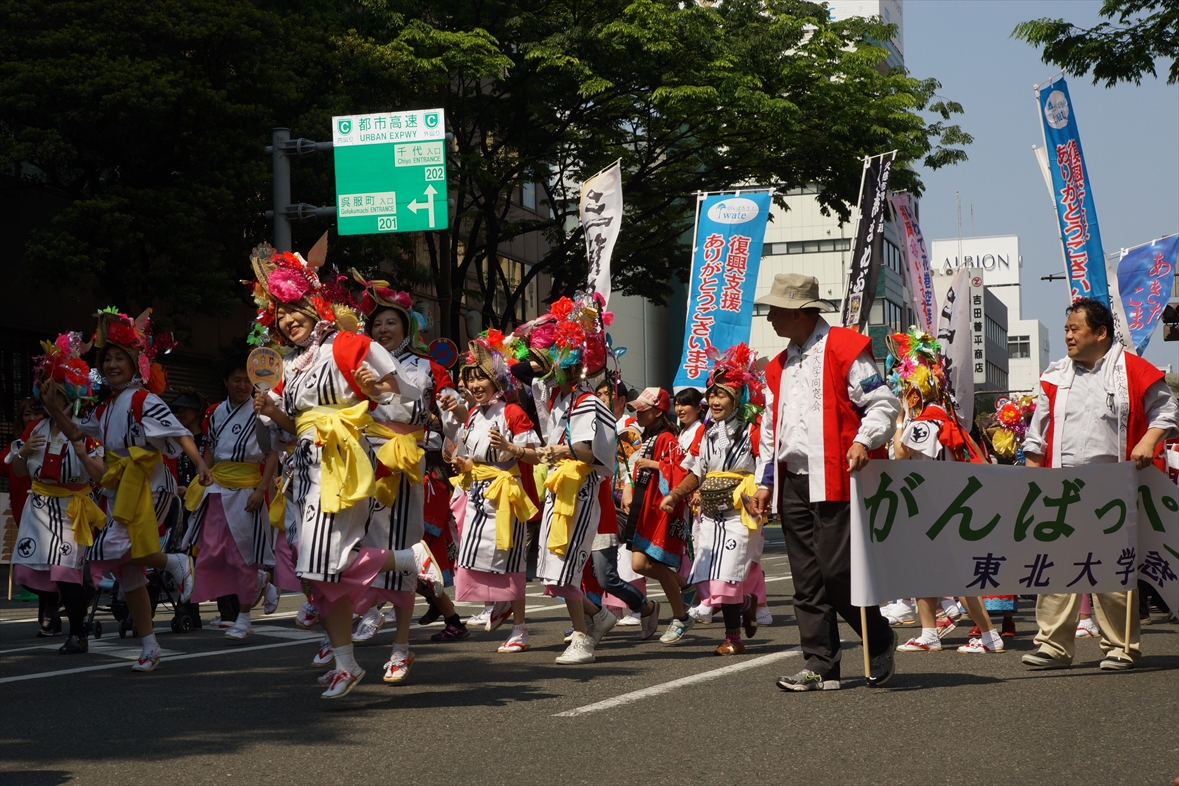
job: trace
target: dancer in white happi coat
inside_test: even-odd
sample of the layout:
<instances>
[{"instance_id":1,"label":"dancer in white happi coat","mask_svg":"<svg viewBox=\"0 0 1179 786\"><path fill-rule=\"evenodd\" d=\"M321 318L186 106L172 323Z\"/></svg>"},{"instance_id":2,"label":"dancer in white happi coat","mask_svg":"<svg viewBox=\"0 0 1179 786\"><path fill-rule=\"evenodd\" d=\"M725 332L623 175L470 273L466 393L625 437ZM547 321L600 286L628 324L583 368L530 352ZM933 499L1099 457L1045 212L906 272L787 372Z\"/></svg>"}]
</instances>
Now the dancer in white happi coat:
<instances>
[{"instance_id":1,"label":"dancer in white happi coat","mask_svg":"<svg viewBox=\"0 0 1179 786\"><path fill-rule=\"evenodd\" d=\"M13 441L11 453L14 474L31 479L31 488L21 515L12 560L14 582L39 592L59 593L69 620L69 636L59 652L63 654L77 654L89 651L84 624L86 609L82 575L83 549L93 544L93 528L105 526L106 516L91 497L91 482L103 476L102 450L95 442L82 439L71 440L50 417L38 421L26 439ZM65 412L71 404L91 395L90 369L79 356L89 348L77 332L60 335L54 343L41 342L47 353L36 359L34 395L42 401L51 399L51 407Z\"/></svg>"},{"instance_id":2,"label":"dancer in white happi coat","mask_svg":"<svg viewBox=\"0 0 1179 786\"><path fill-rule=\"evenodd\" d=\"M700 489L699 535L690 581L698 586L702 601L712 607L720 606L725 620L725 640L715 651L717 655L744 654L741 627L750 638L756 633L756 592L761 570L758 564L764 543L760 519L747 510L765 462L759 456L759 416L765 405L764 382L756 365L756 353L739 343L716 360L708 379L707 398L712 422L693 445L684 466L692 472L660 504L668 512L695 490Z\"/></svg>"},{"instance_id":3,"label":"dancer in white happi coat","mask_svg":"<svg viewBox=\"0 0 1179 786\"><path fill-rule=\"evenodd\" d=\"M207 488L195 480L189 487L185 500L186 507L193 512L191 527L184 541L199 548L193 601L200 603L235 594L241 607L237 618L223 636L232 641L243 641L252 634L251 609L261 602L270 582L265 565L274 565L273 530L267 515L266 498L277 468L278 456L274 451L264 450L258 439L257 417L252 404L252 385L248 376L245 356L230 359L224 369L223 379L229 397L211 409L206 419L206 457L212 461L211 470L215 483ZM272 613L278 605L267 606Z\"/></svg>"},{"instance_id":4,"label":"dancer in white happi coat","mask_svg":"<svg viewBox=\"0 0 1179 786\"><path fill-rule=\"evenodd\" d=\"M420 335L425 320L412 307L412 297L406 292L392 290L385 281L366 281L353 271L354 277L366 288L359 308L366 318L366 332L395 358L402 389L386 402L378 403L370 413L374 422L364 429L375 458L376 491L370 502L368 530L361 544L391 551L411 548L424 537L425 453L431 408L437 396L455 396L449 377L432 363ZM415 656L409 650L409 632L416 595L417 576L394 572L380 573L372 585L371 600L391 601L395 609L397 628L390 657L385 666L384 681L393 684L406 679ZM378 604L365 610L352 639L356 643L373 638L386 619Z\"/></svg>"},{"instance_id":5,"label":"dancer in white happi coat","mask_svg":"<svg viewBox=\"0 0 1179 786\"><path fill-rule=\"evenodd\" d=\"M547 375L533 381L534 397L546 445L538 450L538 456L549 465L539 541L538 574L546 595L565 599L573 628L567 649L556 661L561 664L593 663L595 643L589 632L583 606L582 574L601 523L608 532L618 530L611 491L616 449L615 416L597 396L590 380L606 370L607 349L604 328L612 320L599 294L578 293L575 299L562 298L553 304L545 317L533 323L525 333L530 351L546 354Z\"/></svg>"},{"instance_id":6,"label":"dancer in white happi coat","mask_svg":"<svg viewBox=\"0 0 1179 786\"><path fill-rule=\"evenodd\" d=\"M540 445L531 421L519 405L503 401L504 392L511 389L510 359L499 337L489 337L486 333L471 342L460 374L473 403L465 423L458 431L454 463L458 485L467 492L460 536L455 580L456 600L492 604L484 629L494 632L511 615L514 623L508 638L497 650L502 653L523 652L529 647L529 636L525 616L526 556L526 522L536 516L537 508L521 479L524 472L529 474L538 459L534 449ZM438 638L446 638L446 630Z\"/></svg>"},{"instance_id":7,"label":"dancer in white happi coat","mask_svg":"<svg viewBox=\"0 0 1179 786\"><path fill-rule=\"evenodd\" d=\"M368 403L389 403L395 393L412 398L418 394L408 380L400 380L397 363L380 345L352 332L359 326L348 295L337 283L323 285L316 274L326 255L326 234L307 258L261 245L251 255L256 277L254 292L261 326L274 326L278 339L296 348L285 360L281 390L255 394L254 410L298 438L289 466L302 497L288 500L299 508L297 575L310 584L312 600L331 644L336 667L321 678L324 699L346 696L365 674L353 655L351 620L354 603L364 601L377 574L393 569L417 574L412 549L390 551L362 545L375 486L371 450L361 431L372 422Z\"/></svg>"},{"instance_id":8,"label":"dancer in white happi coat","mask_svg":"<svg viewBox=\"0 0 1179 786\"><path fill-rule=\"evenodd\" d=\"M144 672L155 670L161 654L153 629L152 610L144 568L169 571L179 585L179 602L188 602L193 588L192 560L185 554L162 554L158 529L178 502L175 478L161 460L186 454L197 469L201 482L210 485L213 480L188 431L158 396L166 386L166 376L154 358L174 345L170 336L151 337L149 310L134 320L112 308L99 311L95 345L99 347L98 364L112 395L77 423L46 399L46 410L71 441L88 435L103 445L106 470L102 480L108 520L87 553L91 571L96 578L109 571L118 579L143 650L132 670Z\"/></svg>"}]
</instances>

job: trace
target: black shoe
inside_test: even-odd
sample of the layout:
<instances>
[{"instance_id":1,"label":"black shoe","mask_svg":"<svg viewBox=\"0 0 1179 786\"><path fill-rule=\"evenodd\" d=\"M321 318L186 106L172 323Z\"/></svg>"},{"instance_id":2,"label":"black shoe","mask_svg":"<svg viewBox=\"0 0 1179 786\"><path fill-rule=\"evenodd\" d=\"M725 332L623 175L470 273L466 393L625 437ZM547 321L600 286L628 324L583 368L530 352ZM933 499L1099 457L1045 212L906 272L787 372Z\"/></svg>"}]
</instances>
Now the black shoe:
<instances>
[{"instance_id":1,"label":"black shoe","mask_svg":"<svg viewBox=\"0 0 1179 786\"><path fill-rule=\"evenodd\" d=\"M62 635L62 629L59 620L57 625L50 625L41 628L36 635L36 637L41 638L56 637Z\"/></svg>"},{"instance_id":2,"label":"black shoe","mask_svg":"<svg viewBox=\"0 0 1179 786\"><path fill-rule=\"evenodd\" d=\"M418 619L417 623L421 626L426 626L441 618L442 614L440 610L431 601L425 614Z\"/></svg>"},{"instance_id":3,"label":"black shoe","mask_svg":"<svg viewBox=\"0 0 1179 786\"><path fill-rule=\"evenodd\" d=\"M85 636L80 638L70 635L60 649L57 651L61 654L82 654L88 652L88 640Z\"/></svg>"}]
</instances>

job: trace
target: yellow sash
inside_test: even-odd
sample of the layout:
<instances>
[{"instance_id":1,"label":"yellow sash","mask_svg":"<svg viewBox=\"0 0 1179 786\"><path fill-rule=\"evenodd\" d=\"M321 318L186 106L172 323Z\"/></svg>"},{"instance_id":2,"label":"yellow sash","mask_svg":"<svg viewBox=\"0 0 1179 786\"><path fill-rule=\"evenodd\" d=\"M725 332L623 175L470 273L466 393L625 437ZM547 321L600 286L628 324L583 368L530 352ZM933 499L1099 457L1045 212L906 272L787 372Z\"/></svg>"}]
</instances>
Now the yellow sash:
<instances>
[{"instance_id":1,"label":"yellow sash","mask_svg":"<svg viewBox=\"0 0 1179 786\"><path fill-rule=\"evenodd\" d=\"M733 489L733 506L741 512L742 523L750 530L757 530L760 524L760 520L751 515L744 504L743 495L752 498L757 491L757 484L752 473L720 471L706 473L707 478L715 477L727 479L736 479L742 481Z\"/></svg>"},{"instance_id":2,"label":"yellow sash","mask_svg":"<svg viewBox=\"0 0 1179 786\"><path fill-rule=\"evenodd\" d=\"M261 482L261 471L259 465L247 462L220 461L213 465L210 470L214 480L220 486L230 489L256 489ZM201 484L199 477L194 477L187 490L184 501L186 509L195 512L207 489Z\"/></svg>"},{"instance_id":3,"label":"yellow sash","mask_svg":"<svg viewBox=\"0 0 1179 786\"><path fill-rule=\"evenodd\" d=\"M351 406L319 406L299 414L295 420L297 432L301 434L314 427L316 444L322 446L320 485L320 506L324 513L337 513L352 507L356 502L373 496L375 488L373 467L359 441L360 430L373 422L368 412L368 402L361 402Z\"/></svg>"},{"instance_id":4,"label":"yellow sash","mask_svg":"<svg viewBox=\"0 0 1179 786\"><path fill-rule=\"evenodd\" d=\"M476 463L471 470L460 475L457 482L465 490L469 491L472 481L492 481L484 493L484 498L492 501L496 509L496 550L509 550L513 547L512 526L512 516L525 522L535 517L538 511L519 481L520 473L518 466L514 466L509 470L502 470L490 465Z\"/></svg>"},{"instance_id":5,"label":"yellow sash","mask_svg":"<svg viewBox=\"0 0 1179 786\"><path fill-rule=\"evenodd\" d=\"M160 452L137 447L128 447L129 456L120 456L110 451L105 454L106 471L100 483L104 488L115 491L111 518L126 526L131 544L131 559L143 557L160 551L158 528L159 524L154 509L150 479L151 472L161 459Z\"/></svg>"},{"instance_id":6,"label":"yellow sash","mask_svg":"<svg viewBox=\"0 0 1179 786\"><path fill-rule=\"evenodd\" d=\"M411 486L421 484L422 480L421 461L425 452L417 443L423 436L423 431L419 429L408 433L400 433L380 423L374 422L365 428L366 436L387 440L376 453L377 461L391 471L390 475L375 480L376 488L373 496L386 507L391 507L397 498L403 474Z\"/></svg>"},{"instance_id":7,"label":"yellow sash","mask_svg":"<svg viewBox=\"0 0 1179 786\"><path fill-rule=\"evenodd\" d=\"M271 526L280 531L285 532L285 512L287 501L285 494L281 489L271 494L270 506L268 512L269 522ZM294 445L286 447L286 456L289 458L294 452Z\"/></svg>"},{"instance_id":8,"label":"yellow sash","mask_svg":"<svg viewBox=\"0 0 1179 786\"><path fill-rule=\"evenodd\" d=\"M572 459L564 459L551 469L545 481L545 486L554 496L547 549L558 555L564 556L570 539L570 524L575 511L578 491L583 481L594 470L592 465Z\"/></svg>"},{"instance_id":9,"label":"yellow sash","mask_svg":"<svg viewBox=\"0 0 1179 786\"><path fill-rule=\"evenodd\" d=\"M92 528L100 528L106 525L106 515L90 496L90 488L88 484L81 484L75 490L63 485L47 484L33 479L31 489L32 493L47 497L60 498L70 498L65 515L71 520L75 542L80 546L88 547L93 545Z\"/></svg>"}]
</instances>

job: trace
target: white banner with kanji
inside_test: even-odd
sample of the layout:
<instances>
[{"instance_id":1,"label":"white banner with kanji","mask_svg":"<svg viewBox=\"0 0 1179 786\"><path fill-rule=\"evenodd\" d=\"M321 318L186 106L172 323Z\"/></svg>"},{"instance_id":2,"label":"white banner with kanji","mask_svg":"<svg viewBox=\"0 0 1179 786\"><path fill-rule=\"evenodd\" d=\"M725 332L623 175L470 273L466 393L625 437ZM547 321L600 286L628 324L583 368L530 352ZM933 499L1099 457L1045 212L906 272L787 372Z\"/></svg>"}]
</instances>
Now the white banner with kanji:
<instances>
[{"instance_id":1,"label":"white banner with kanji","mask_svg":"<svg viewBox=\"0 0 1179 786\"><path fill-rule=\"evenodd\" d=\"M873 461L852 476L851 531L852 603L866 607L908 597L1124 592L1136 588L1138 577L1153 583L1171 609L1179 607L1179 489L1154 467L1138 471L1131 462L1060 469L951 462Z\"/></svg>"},{"instance_id":2,"label":"white banner with kanji","mask_svg":"<svg viewBox=\"0 0 1179 786\"><path fill-rule=\"evenodd\" d=\"M582 185L579 207L579 212L586 243L588 267L588 282L594 292L600 294L607 303L611 295L611 256L618 237L623 215L623 201L620 162L616 163L585 181Z\"/></svg>"}]
</instances>

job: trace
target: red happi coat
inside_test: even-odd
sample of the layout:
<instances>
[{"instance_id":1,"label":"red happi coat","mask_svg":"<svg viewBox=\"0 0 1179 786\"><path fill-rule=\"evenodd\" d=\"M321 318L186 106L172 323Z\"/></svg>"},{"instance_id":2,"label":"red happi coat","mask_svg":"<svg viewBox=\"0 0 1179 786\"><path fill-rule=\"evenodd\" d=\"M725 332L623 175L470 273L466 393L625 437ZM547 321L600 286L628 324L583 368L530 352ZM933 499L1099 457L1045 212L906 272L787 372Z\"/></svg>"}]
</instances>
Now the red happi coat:
<instances>
[{"instance_id":1,"label":"red happi coat","mask_svg":"<svg viewBox=\"0 0 1179 786\"><path fill-rule=\"evenodd\" d=\"M686 552L687 534L686 521L687 500L681 500L673 512L667 513L658 507L664 495L661 490L661 479L669 490L673 489L689 474L680 466L684 458L684 453L675 435L668 430L656 436L652 451L641 450L639 455L660 463L660 471L636 469L632 480L635 484L636 494L632 504L640 506L636 528L630 543L631 550L642 552L657 561L677 570ZM647 479L643 494L637 492L639 482L645 475Z\"/></svg>"}]
</instances>

